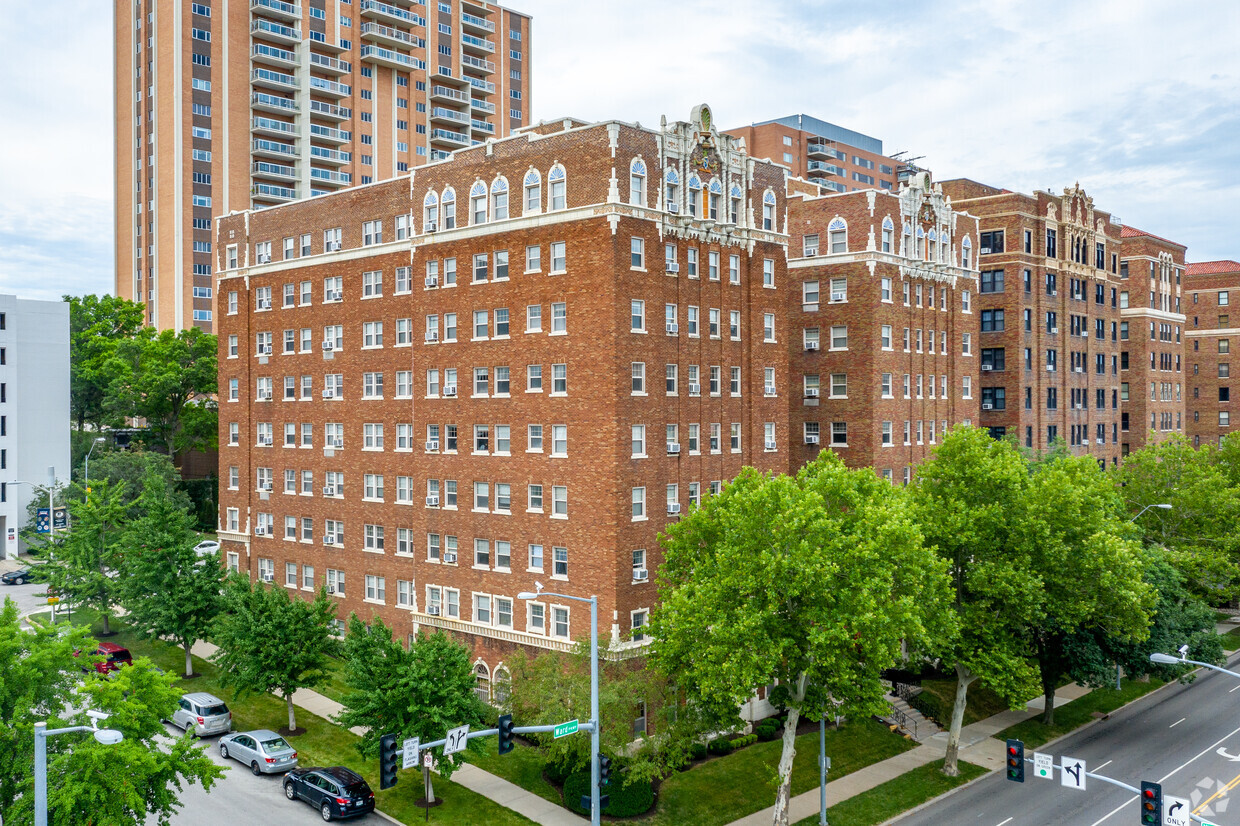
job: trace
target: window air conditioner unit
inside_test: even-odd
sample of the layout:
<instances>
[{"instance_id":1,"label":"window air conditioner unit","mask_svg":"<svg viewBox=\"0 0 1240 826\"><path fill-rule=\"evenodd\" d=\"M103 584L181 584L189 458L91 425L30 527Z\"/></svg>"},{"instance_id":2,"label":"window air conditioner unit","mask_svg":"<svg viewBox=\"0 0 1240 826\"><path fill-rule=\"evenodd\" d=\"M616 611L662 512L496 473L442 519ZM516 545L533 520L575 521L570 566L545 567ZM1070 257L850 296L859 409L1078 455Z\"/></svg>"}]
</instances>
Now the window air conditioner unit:
<instances>
[{"instance_id":1,"label":"window air conditioner unit","mask_svg":"<svg viewBox=\"0 0 1240 826\"><path fill-rule=\"evenodd\" d=\"M439 441L427 441L425 444L425 450L428 452L435 452L439 450Z\"/></svg>"},{"instance_id":2,"label":"window air conditioner unit","mask_svg":"<svg viewBox=\"0 0 1240 826\"><path fill-rule=\"evenodd\" d=\"M438 341L438 333L435 331L430 331L425 334L425 340L428 342L434 342Z\"/></svg>"},{"instance_id":3,"label":"window air conditioner unit","mask_svg":"<svg viewBox=\"0 0 1240 826\"><path fill-rule=\"evenodd\" d=\"M986 255L987 254L991 254L992 249L989 247L982 247L980 250L980 254Z\"/></svg>"},{"instance_id":4,"label":"window air conditioner unit","mask_svg":"<svg viewBox=\"0 0 1240 826\"><path fill-rule=\"evenodd\" d=\"M981 371L984 372L989 372L993 370L993 367L990 365L986 365L984 363L981 367Z\"/></svg>"},{"instance_id":5,"label":"window air conditioner unit","mask_svg":"<svg viewBox=\"0 0 1240 826\"><path fill-rule=\"evenodd\" d=\"M689 387L689 391L690 395L699 395L701 391L700 384L694 383L690 383Z\"/></svg>"},{"instance_id":6,"label":"window air conditioner unit","mask_svg":"<svg viewBox=\"0 0 1240 826\"><path fill-rule=\"evenodd\" d=\"M439 507L439 496L428 496L425 501L428 507Z\"/></svg>"},{"instance_id":7,"label":"window air conditioner unit","mask_svg":"<svg viewBox=\"0 0 1240 826\"><path fill-rule=\"evenodd\" d=\"M273 442L273 437L269 436L263 438L263 444L266 446L272 446Z\"/></svg>"},{"instance_id":8,"label":"window air conditioner unit","mask_svg":"<svg viewBox=\"0 0 1240 826\"><path fill-rule=\"evenodd\" d=\"M1051 327L1049 331L1052 334L1058 334L1058 328L1056 327Z\"/></svg>"},{"instance_id":9,"label":"window air conditioner unit","mask_svg":"<svg viewBox=\"0 0 1240 826\"><path fill-rule=\"evenodd\" d=\"M765 448L768 450L775 450L777 446L775 440L767 440L765 443Z\"/></svg>"},{"instance_id":10,"label":"window air conditioner unit","mask_svg":"<svg viewBox=\"0 0 1240 826\"><path fill-rule=\"evenodd\" d=\"M667 515L676 515L680 513L681 509L681 505L679 503L671 502L667 504Z\"/></svg>"},{"instance_id":11,"label":"window air conditioner unit","mask_svg":"<svg viewBox=\"0 0 1240 826\"><path fill-rule=\"evenodd\" d=\"M444 556L444 562L448 564L455 564L457 561L457 552L445 551Z\"/></svg>"},{"instance_id":12,"label":"window air conditioner unit","mask_svg":"<svg viewBox=\"0 0 1240 826\"><path fill-rule=\"evenodd\" d=\"M332 340L324 340L321 344L321 349L326 352L332 352L334 349L334 344Z\"/></svg>"},{"instance_id":13,"label":"window air conditioner unit","mask_svg":"<svg viewBox=\"0 0 1240 826\"><path fill-rule=\"evenodd\" d=\"M846 300L846 292L831 292L831 302L841 302Z\"/></svg>"},{"instance_id":14,"label":"window air conditioner unit","mask_svg":"<svg viewBox=\"0 0 1240 826\"><path fill-rule=\"evenodd\" d=\"M666 325L666 330L667 334L672 335L678 334L678 324L673 322L668 322Z\"/></svg>"},{"instance_id":15,"label":"window air conditioner unit","mask_svg":"<svg viewBox=\"0 0 1240 826\"><path fill-rule=\"evenodd\" d=\"M679 273L679 267L678 262L674 261L666 261L666 272L671 273Z\"/></svg>"},{"instance_id":16,"label":"window air conditioner unit","mask_svg":"<svg viewBox=\"0 0 1240 826\"><path fill-rule=\"evenodd\" d=\"M673 455L680 454L680 443L667 443L667 453Z\"/></svg>"},{"instance_id":17,"label":"window air conditioner unit","mask_svg":"<svg viewBox=\"0 0 1240 826\"><path fill-rule=\"evenodd\" d=\"M1079 366L1074 369L1074 372L1080 373L1084 373L1084 368Z\"/></svg>"},{"instance_id":18,"label":"window air conditioner unit","mask_svg":"<svg viewBox=\"0 0 1240 826\"><path fill-rule=\"evenodd\" d=\"M269 299L259 299L257 303L258 309L263 310L267 310L271 309L271 303Z\"/></svg>"},{"instance_id":19,"label":"window air conditioner unit","mask_svg":"<svg viewBox=\"0 0 1240 826\"><path fill-rule=\"evenodd\" d=\"M333 535L325 535L323 538L323 545L330 546L335 544L335 539Z\"/></svg>"},{"instance_id":20,"label":"window air conditioner unit","mask_svg":"<svg viewBox=\"0 0 1240 826\"><path fill-rule=\"evenodd\" d=\"M270 492L273 490L273 484L270 482L266 482L263 488L265 491Z\"/></svg>"},{"instance_id":21,"label":"window air conditioner unit","mask_svg":"<svg viewBox=\"0 0 1240 826\"><path fill-rule=\"evenodd\" d=\"M811 435L805 435L805 443L808 445L813 445L818 444L820 439L819 435Z\"/></svg>"},{"instance_id":22,"label":"window air conditioner unit","mask_svg":"<svg viewBox=\"0 0 1240 826\"><path fill-rule=\"evenodd\" d=\"M643 567L642 569L635 569L633 573L633 580L637 582L643 582L648 580L649 571Z\"/></svg>"},{"instance_id":23,"label":"window air conditioner unit","mask_svg":"<svg viewBox=\"0 0 1240 826\"><path fill-rule=\"evenodd\" d=\"M334 486L326 486L322 488L322 494L325 496L335 496L335 490Z\"/></svg>"},{"instance_id":24,"label":"window air conditioner unit","mask_svg":"<svg viewBox=\"0 0 1240 826\"><path fill-rule=\"evenodd\" d=\"M263 253L257 255L257 264L265 264L270 263L271 258L270 254Z\"/></svg>"},{"instance_id":25,"label":"window air conditioner unit","mask_svg":"<svg viewBox=\"0 0 1240 826\"><path fill-rule=\"evenodd\" d=\"M437 287L438 283L438 279L437 276L429 276L425 278L425 286L429 288Z\"/></svg>"},{"instance_id":26,"label":"window air conditioner unit","mask_svg":"<svg viewBox=\"0 0 1240 826\"><path fill-rule=\"evenodd\" d=\"M343 447L343 441L342 437L334 440L333 445L334 448L339 449Z\"/></svg>"},{"instance_id":27,"label":"window air conditioner unit","mask_svg":"<svg viewBox=\"0 0 1240 826\"><path fill-rule=\"evenodd\" d=\"M341 301L341 295L340 291L331 290L333 291L328 291L327 296L328 301Z\"/></svg>"},{"instance_id":28,"label":"window air conditioner unit","mask_svg":"<svg viewBox=\"0 0 1240 826\"><path fill-rule=\"evenodd\" d=\"M455 397L457 394L457 390L456 386L452 385L448 385L443 387L442 395L448 397Z\"/></svg>"},{"instance_id":29,"label":"window air conditioner unit","mask_svg":"<svg viewBox=\"0 0 1240 826\"><path fill-rule=\"evenodd\" d=\"M679 208L679 204L674 202L667 202L667 212L674 214L678 214L680 210Z\"/></svg>"},{"instance_id":30,"label":"window air conditioner unit","mask_svg":"<svg viewBox=\"0 0 1240 826\"><path fill-rule=\"evenodd\" d=\"M992 410L993 408L993 404L991 403L983 403L981 407L983 411L984 410Z\"/></svg>"},{"instance_id":31,"label":"window air conditioner unit","mask_svg":"<svg viewBox=\"0 0 1240 826\"><path fill-rule=\"evenodd\" d=\"M804 257L814 257L818 254L818 250L815 246L811 248L806 248L804 251Z\"/></svg>"},{"instance_id":32,"label":"window air conditioner unit","mask_svg":"<svg viewBox=\"0 0 1240 826\"><path fill-rule=\"evenodd\" d=\"M427 607L427 614L431 616L440 616L440 606L436 605L432 605Z\"/></svg>"},{"instance_id":33,"label":"window air conditioner unit","mask_svg":"<svg viewBox=\"0 0 1240 826\"><path fill-rule=\"evenodd\" d=\"M438 227L438 221L428 221L426 225L426 232L436 232Z\"/></svg>"},{"instance_id":34,"label":"window air conditioner unit","mask_svg":"<svg viewBox=\"0 0 1240 826\"><path fill-rule=\"evenodd\" d=\"M811 387L805 389L805 398L819 398L820 389Z\"/></svg>"},{"instance_id":35,"label":"window air conditioner unit","mask_svg":"<svg viewBox=\"0 0 1240 826\"><path fill-rule=\"evenodd\" d=\"M765 396L771 397L776 395L776 387L772 385L764 386L764 392Z\"/></svg>"},{"instance_id":36,"label":"window air conditioner unit","mask_svg":"<svg viewBox=\"0 0 1240 826\"><path fill-rule=\"evenodd\" d=\"M1047 371L1051 371L1051 372L1055 371L1055 365L1049 363L1046 367Z\"/></svg>"},{"instance_id":37,"label":"window air conditioner unit","mask_svg":"<svg viewBox=\"0 0 1240 826\"><path fill-rule=\"evenodd\" d=\"M270 344L266 344L260 349L261 355L271 355L273 351L273 346Z\"/></svg>"},{"instance_id":38,"label":"window air conditioner unit","mask_svg":"<svg viewBox=\"0 0 1240 826\"><path fill-rule=\"evenodd\" d=\"M334 388L326 388L323 392L323 399L332 399L335 397Z\"/></svg>"},{"instance_id":39,"label":"window air conditioner unit","mask_svg":"<svg viewBox=\"0 0 1240 826\"><path fill-rule=\"evenodd\" d=\"M330 252L339 251L341 247L341 243L338 241L329 241L326 245L326 251Z\"/></svg>"},{"instance_id":40,"label":"window air conditioner unit","mask_svg":"<svg viewBox=\"0 0 1240 826\"><path fill-rule=\"evenodd\" d=\"M815 351L819 349L819 342L810 340L805 342L805 349L808 351Z\"/></svg>"},{"instance_id":41,"label":"window air conditioner unit","mask_svg":"<svg viewBox=\"0 0 1240 826\"><path fill-rule=\"evenodd\" d=\"M327 584L326 588L326 592L330 595L334 595L336 592L336 586L333 584Z\"/></svg>"},{"instance_id":42,"label":"window air conditioner unit","mask_svg":"<svg viewBox=\"0 0 1240 826\"><path fill-rule=\"evenodd\" d=\"M1096 444L1101 445L1105 444L1105 439L1103 438L1096 438Z\"/></svg>"}]
</instances>

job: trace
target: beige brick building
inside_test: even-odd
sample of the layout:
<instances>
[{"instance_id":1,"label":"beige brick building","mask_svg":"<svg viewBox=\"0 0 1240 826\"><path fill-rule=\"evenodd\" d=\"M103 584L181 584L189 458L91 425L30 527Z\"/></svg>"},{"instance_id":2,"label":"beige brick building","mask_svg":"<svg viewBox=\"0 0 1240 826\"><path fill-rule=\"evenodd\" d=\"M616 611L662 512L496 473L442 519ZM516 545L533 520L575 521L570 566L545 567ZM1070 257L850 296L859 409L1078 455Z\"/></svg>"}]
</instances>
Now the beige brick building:
<instances>
[{"instance_id":1,"label":"beige brick building","mask_svg":"<svg viewBox=\"0 0 1240 826\"><path fill-rule=\"evenodd\" d=\"M618 122L542 124L413 170L408 176L316 199L222 217L218 223L221 444L220 536L229 565L303 593L327 582L344 613L378 614L406 635L425 627L449 629L474 646L481 680L495 677L512 645L565 649L589 628L582 605L517 601L516 594L536 587L599 598L601 634L635 648L654 601L660 530L747 465L779 472L802 460L789 431L789 404L802 401L787 364L790 346L800 349L802 326L787 319L787 277L784 169L743 155L735 140L714 130L707 107L698 107L691 120L651 130ZM294 256L265 258L264 250L304 237Z\"/></svg>"},{"instance_id":2,"label":"beige brick building","mask_svg":"<svg viewBox=\"0 0 1240 826\"><path fill-rule=\"evenodd\" d=\"M1231 319L1234 297L1240 302L1240 262L1229 260L1195 262L1187 264L1183 287L1183 312L1186 317L1184 347L1187 432L1194 445L1217 444L1238 425L1230 416L1235 408L1231 404L1231 346L1240 346L1240 316L1235 323Z\"/></svg>"},{"instance_id":3,"label":"beige brick building","mask_svg":"<svg viewBox=\"0 0 1240 826\"><path fill-rule=\"evenodd\" d=\"M212 280L212 217L235 211L261 208L402 175L409 169L528 123L531 100L531 18L485 0L426 2L367 0L185 0L120 2L115 2L116 293L147 304L147 322L161 328L212 327L217 311ZM302 238L293 238L291 247L264 252L273 260L302 254Z\"/></svg>"}]
</instances>

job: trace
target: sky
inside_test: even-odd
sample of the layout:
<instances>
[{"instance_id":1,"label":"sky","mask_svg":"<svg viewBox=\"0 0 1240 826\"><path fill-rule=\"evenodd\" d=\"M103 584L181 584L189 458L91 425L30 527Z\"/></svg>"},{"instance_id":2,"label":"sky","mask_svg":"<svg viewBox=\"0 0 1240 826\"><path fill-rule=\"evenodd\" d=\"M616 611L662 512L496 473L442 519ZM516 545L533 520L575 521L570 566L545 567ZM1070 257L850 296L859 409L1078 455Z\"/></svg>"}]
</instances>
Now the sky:
<instances>
[{"instance_id":1,"label":"sky","mask_svg":"<svg viewBox=\"0 0 1240 826\"><path fill-rule=\"evenodd\" d=\"M883 0L510 0L511 6L534 16L531 116L536 120L572 115L590 120L619 119L657 126L660 116L684 121L695 104L708 102L723 129L802 112L881 139L888 154L906 149L939 179L966 177L1014 190L1058 192L1079 182L1101 208L1125 223L1187 245L1190 262L1240 257L1240 233L1228 207L1240 201L1240 3L1230 0L1173 3L1136 0L894 2ZM0 291L34 299L113 289L112 3L105 0L7 1L0 13L0 112L0 246Z\"/></svg>"}]
</instances>

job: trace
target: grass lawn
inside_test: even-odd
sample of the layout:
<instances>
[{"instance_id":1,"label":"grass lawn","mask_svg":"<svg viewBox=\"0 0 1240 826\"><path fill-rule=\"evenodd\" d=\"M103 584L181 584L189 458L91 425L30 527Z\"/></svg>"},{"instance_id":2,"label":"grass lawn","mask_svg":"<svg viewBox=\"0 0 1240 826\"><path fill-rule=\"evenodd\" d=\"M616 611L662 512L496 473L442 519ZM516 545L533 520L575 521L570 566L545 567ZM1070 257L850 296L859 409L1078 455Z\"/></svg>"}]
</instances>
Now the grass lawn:
<instances>
[{"instance_id":1,"label":"grass lawn","mask_svg":"<svg viewBox=\"0 0 1240 826\"><path fill-rule=\"evenodd\" d=\"M1037 747L1077 728L1093 719L1093 712L1108 713L1162 686L1166 682L1152 676L1148 682L1126 681L1118 692L1113 688L1098 688L1084 696L1069 702L1055 709L1055 724L1049 727L1042 724L1039 716L1014 725L994 735L995 739L1017 738L1023 741L1027 747Z\"/></svg>"},{"instance_id":2,"label":"grass lawn","mask_svg":"<svg viewBox=\"0 0 1240 826\"><path fill-rule=\"evenodd\" d=\"M1221 641L1224 647L1230 650L1240 647L1240 626L1220 635L1224 638Z\"/></svg>"},{"instance_id":3,"label":"grass lawn","mask_svg":"<svg viewBox=\"0 0 1240 826\"><path fill-rule=\"evenodd\" d=\"M833 826L875 826L986 773L987 769L959 760L960 775L954 778L945 777L940 770L943 762L939 761L915 769L876 787L846 800L828 809L828 822ZM797 822L794 826L813 826L819 822L818 814Z\"/></svg>"},{"instance_id":4,"label":"grass lawn","mask_svg":"<svg viewBox=\"0 0 1240 826\"><path fill-rule=\"evenodd\" d=\"M781 748L781 740L757 743L726 756L698 764L688 771L676 773L664 780L659 791L657 807L652 815L632 822L646 826L712 826L730 822L775 803L777 767ZM836 778L915 747L914 743L892 734L885 726L868 719L847 724L839 730L827 729L826 748L832 759L831 776ZM792 795L818 787L818 733L814 732L798 737L792 777Z\"/></svg>"},{"instance_id":5,"label":"grass lawn","mask_svg":"<svg viewBox=\"0 0 1240 826\"><path fill-rule=\"evenodd\" d=\"M377 760L362 760L355 747L359 738L343 728L298 708L297 723L308 731L289 740L299 753L299 765L344 765L361 773L376 791L378 807L387 814L405 823L416 824L424 822L425 813L414 802L423 795L420 775L414 771L402 772L396 788L378 791ZM202 677L183 683L185 691L207 691L225 699L233 713L233 730L264 728L276 730L288 724L285 702L270 695L252 695L233 700L231 691L220 684L218 668L214 664L194 657L194 668ZM465 826L478 823L517 826L531 821L457 784L435 776L433 783L436 796L446 802L431 812L431 821L444 826ZM147 656L168 673L183 674L184 656L180 649L158 640L141 640L120 620L113 620L112 628L118 632L107 640L126 647L136 656ZM73 621L81 625L93 621L97 615L86 610L74 613ZM235 770L244 770L238 763Z\"/></svg>"},{"instance_id":6,"label":"grass lawn","mask_svg":"<svg viewBox=\"0 0 1240 826\"><path fill-rule=\"evenodd\" d=\"M931 710L931 714L944 729L950 725L957 684L956 679L923 679L921 684L925 698L918 697L917 702L922 703ZM966 696L966 706L963 724L968 725L1009 709L1008 704L979 680L969 686Z\"/></svg>"},{"instance_id":7,"label":"grass lawn","mask_svg":"<svg viewBox=\"0 0 1240 826\"><path fill-rule=\"evenodd\" d=\"M539 749L516 740L514 750L508 754L501 756L497 753L493 742L489 742L486 754L466 753L466 761L490 773L503 778L556 804L561 804L561 793L543 778L542 771L544 761Z\"/></svg>"},{"instance_id":8,"label":"grass lawn","mask_svg":"<svg viewBox=\"0 0 1240 826\"><path fill-rule=\"evenodd\" d=\"M344 660L329 657L328 680L313 690L339 703L343 703L343 696L350 690L344 679Z\"/></svg>"}]
</instances>

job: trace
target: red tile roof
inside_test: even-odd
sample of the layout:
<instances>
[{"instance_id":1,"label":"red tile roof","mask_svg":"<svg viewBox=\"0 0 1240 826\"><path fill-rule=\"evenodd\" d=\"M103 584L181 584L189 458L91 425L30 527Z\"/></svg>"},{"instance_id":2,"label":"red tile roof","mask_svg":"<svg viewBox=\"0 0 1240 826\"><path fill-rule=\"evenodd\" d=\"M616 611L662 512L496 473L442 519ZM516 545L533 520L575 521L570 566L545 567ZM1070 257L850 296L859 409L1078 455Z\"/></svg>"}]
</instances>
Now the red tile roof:
<instances>
[{"instance_id":1,"label":"red tile roof","mask_svg":"<svg viewBox=\"0 0 1240 826\"><path fill-rule=\"evenodd\" d=\"M1229 273L1240 273L1240 262L1232 260L1217 260L1219 261L1201 262L1196 262L1187 264L1186 274L1190 276Z\"/></svg>"},{"instance_id":2,"label":"red tile roof","mask_svg":"<svg viewBox=\"0 0 1240 826\"><path fill-rule=\"evenodd\" d=\"M1121 238L1142 237L1148 237L1181 247L1185 247L1185 245L1179 243L1127 225L1124 225L1121 230Z\"/></svg>"}]
</instances>

